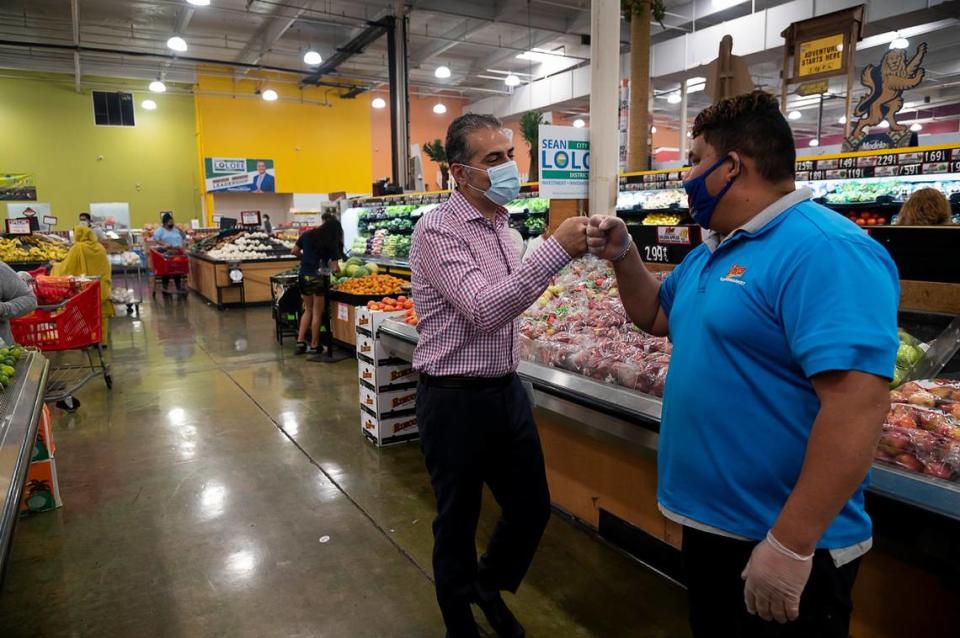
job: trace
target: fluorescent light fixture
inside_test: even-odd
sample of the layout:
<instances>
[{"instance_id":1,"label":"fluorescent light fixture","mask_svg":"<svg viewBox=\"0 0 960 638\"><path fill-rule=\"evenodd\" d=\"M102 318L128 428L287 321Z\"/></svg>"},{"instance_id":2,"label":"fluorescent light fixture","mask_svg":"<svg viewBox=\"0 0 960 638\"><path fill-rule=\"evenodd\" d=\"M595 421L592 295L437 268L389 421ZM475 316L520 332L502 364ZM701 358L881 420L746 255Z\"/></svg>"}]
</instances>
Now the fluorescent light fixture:
<instances>
[{"instance_id":1,"label":"fluorescent light fixture","mask_svg":"<svg viewBox=\"0 0 960 638\"><path fill-rule=\"evenodd\" d=\"M511 73L504 78L504 83L509 87L515 87L520 84L520 80L518 76Z\"/></svg>"},{"instance_id":2,"label":"fluorescent light fixture","mask_svg":"<svg viewBox=\"0 0 960 638\"><path fill-rule=\"evenodd\" d=\"M802 116L801 112L797 110L792 110L794 111L790 111L788 115L788 119L793 120L798 120L802 118Z\"/></svg>"},{"instance_id":3,"label":"fluorescent light fixture","mask_svg":"<svg viewBox=\"0 0 960 638\"><path fill-rule=\"evenodd\" d=\"M188 3L195 6L208 6L211 4L211 0L187 0Z\"/></svg>"},{"instance_id":4,"label":"fluorescent light fixture","mask_svg":"<svg viewBox=\"0 0 960 638\"><path fill-rule=\"evenodd\" d=\"M909 41L905 38L899 35L890 42L889 49L907 49L909 46Z\"/></svg>"},{"instance_id":5,"label":"fluorescent light fixture","mask_svg":"<svg viewBox=\"0 0 960 638\"><path fill-rule=\"evenodd\" d=\"M540 48L534 48L516 55L517 59L537 62L541 63L551 58L563 58L564 54Z\"/></svg>"},{"instance_id":6,"label":"fluorescent light fixture","mask_svg":"<svg viewBox=\"0 0 960 638\"><path fill-rule=\"evenodd\" d=\"M142 100L141 107L146 110L157 110L157 105L155 101L150 99Z\"/></svg>"},{"instance_id":7,"label":"fluorescent light fixture","mask_svg":"<svg viewBox=\"0 0 960 638\"><path fill-rule=\"evenodd\" d=\"M451 77L451 69L443 64L435 69L434 74L436 78L441 79L446 79Z\"/></svg>"},{"instance_id":8,"label":"fluorescent light fixture","mask_svg":"<svg viewBox=\"0 0 960 638\"><path fill-rule=\"evenodd\" d=\"M162 93L166 91L166 86L163 82L159 80L154 80L149 85L149 91L156 93Z\"/></svg>"},{"instance_id":9,"label":"fluorescent light fixture","mask_svg":"<svg viewBox=\"0 0 960 638\"><path fill-rule=\"evenodd\" d=\"M384 99L380 97L376 97L371 101L371 106L376 109L383 109L386 107L386 103Z\"/></svg>"},{"instance_id":10,"label":"fluorescent light fixture","mask_svg":"<svg viewBox=\"0 0 960 638\"><path fill-rule=\"evenodd\" d=\"M675 92L670 94L667 98L667 102L670 104L679 104L682 102L682 98L679 92Z\"/></svg>"},{"instance_id":11,"label":"fluorescent light fixture","mask_svg":"<svg viewBox=\"0 0 960 638\"><path fill-rule=\"evenodd\" d=\"M844 115L838 119L838 123L842 125L846 124L847 120L846 116Z\"/></svg>"},{"instance_id":12,"label":"fluorescent light fixture","mask_svg":"<svg viewBox=\"0 0 960 638\"><path fill-rule=\"evenodd\" d=\"M167 43L167 47L172 50L178 52L184 52L188 50L188 46L186 41L182 37L178 36L173 36L168 39Z\"/></svg>"},{"instance_id":13,"label":"fluorescent light fixture","mask_svg":"<svg viewBox=\"0 0 960 638\"><path fill-rule=\"evenodd\" d=\"M922 130L923 126L919 123L915 123L910 126L910 131L914 132L918 132Z\"/></svg>"},{"instance_id":14,"label":"fluorescent light fixture","mask_svg":"<svg viewBox=\"0 0 960 638\"><path fill-rule=\"evenodd\" d=\"M307 65L314 66L321 64L323 60L321 54L314 50L309 50L303 55L303 60Z\"/></svg>"},{"instance_id":15,"label":"fluorescent light fixture","mask_svg":"<svg viewBox=\"0 0 960 638\"><path fill-rule=\"evenodd\" d=\"M272 89L268 89L262 92L262 99L266 101L270 101L270 102L278 100L278 95L276 91Z\"/></svg>"},{"instance_id":16,"label":"fluorescent light fixture","mask_svg":"<svg viewBox=\"0 0 960 638\"><path fill-rule=\"evenodd\" d=\"M702 77L694 77L686 80L687 84L687 89L688 93L703 91L705 87L706 78Z\"/></svg>"},{"instance_id":17,"label":"fluorescent light fixture","mask_svg":"<svg viewBox=\"0 0 960 638\"><path fill-rule=\"evenodd\" d=\"M434 105L433 110L434 113L440 115L447 113L447 107L442 103L438 103Z\"/></svg>"},{"instance_id":18,"label":"fluorescent light fixture","mask_svg":"<svg viewBox=\"0 0 960 638\"><path fill-rule=\"evenodd\" d=\"M585 121L582 119L578 118L573 121L573 126L576 128L583 128L585 125Z\"/></svg>"},{"instance_id":19,"label":"fluorescent light fixture","mask_svg":"<svg viewBox=\"0 0 960 638\"><path fill-rule=\"evenodd\" d=\"M815 138L809 141L808 145L811 147L815 147L819 146L819 140Z\"/></svg>"}]
</instances>

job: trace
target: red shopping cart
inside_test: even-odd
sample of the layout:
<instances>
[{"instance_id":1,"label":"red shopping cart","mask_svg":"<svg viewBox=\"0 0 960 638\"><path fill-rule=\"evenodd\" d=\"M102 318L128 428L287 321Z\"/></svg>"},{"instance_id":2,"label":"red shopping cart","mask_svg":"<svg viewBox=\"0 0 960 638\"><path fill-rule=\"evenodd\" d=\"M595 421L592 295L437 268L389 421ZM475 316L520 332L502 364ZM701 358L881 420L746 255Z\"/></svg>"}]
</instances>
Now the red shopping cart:
<instances>
[{"instance_id":1,"label":"red shopping cart","mask_svg":"<svg viewBox=\"0 0 960 638\"><path fill-rule=\"evenodd\" d=\"M102 321L100 283L99 279L66 278L62 277L49 278L39 277L36 283L39 299L49 298L59 286L68 296L58 303L42 305L30 314L10 320L10 326L14 339L18 344L48 352L74 350L84 352L87 363L72 364L66 362L66 357L58 357L57 365L52 365L48 379L45 401L58 401L70 396L94 377L102 375L108 389L113 388L108 364L104 361L102 345Z\"/></svg>"},{"instance_id":2,"label":"red shopping cart","mask_svg":"<svg viewBox=\"0 0 960 638\"><path fill-rule=\"evenodd\" d=\"M189 258L181 252L175 252L165 253L155 248L151 248L149 253L151 270L154 276L152 290L152 296L155 297L157 289L162 283L163 277L186 277L189 273Z\"/></svg>"}]
</instances>

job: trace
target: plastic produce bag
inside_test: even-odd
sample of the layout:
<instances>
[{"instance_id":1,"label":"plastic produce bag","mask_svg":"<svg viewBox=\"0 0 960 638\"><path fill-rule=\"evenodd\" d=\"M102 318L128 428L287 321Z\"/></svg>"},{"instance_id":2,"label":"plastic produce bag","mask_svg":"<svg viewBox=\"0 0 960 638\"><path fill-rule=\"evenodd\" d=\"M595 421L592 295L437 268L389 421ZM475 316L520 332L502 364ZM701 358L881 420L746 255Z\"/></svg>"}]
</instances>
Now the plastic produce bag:
<instances>
[{"instance_id":1,"label":"plastic produce bag","mask_svg":"<svg viewBox=\"0 0 960 638\"><path fill-rule=\"evenodd\" d=\"M897 466L903 469L949 480L960 480L960 382L951 380L927 380L907 383L891 392L891 407L885 422L876 454L877 459Z\"/></svg>"}]
</instances>

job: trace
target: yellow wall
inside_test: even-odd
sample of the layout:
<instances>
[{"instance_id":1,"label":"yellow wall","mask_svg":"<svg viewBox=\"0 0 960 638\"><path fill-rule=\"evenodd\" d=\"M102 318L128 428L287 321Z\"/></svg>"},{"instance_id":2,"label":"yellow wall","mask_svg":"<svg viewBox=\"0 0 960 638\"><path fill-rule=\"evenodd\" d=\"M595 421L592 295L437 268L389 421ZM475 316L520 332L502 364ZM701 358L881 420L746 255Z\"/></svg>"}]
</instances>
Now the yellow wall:
<instances>
[{"instance_id":1,"label":"yellow wall","mask_svg":"<svg viewBox=\"0 0 960 638\"><path fill-rule=\"evenodd\" d=\"M255 78L236 81L230 78L203 75L199 78L197 96L197 120L200 160L204 157L226 157L271 158L275 163L277 192L298 193L324 193L340 191L364 193L371 191L371 129L369 99L340 100L336 95L337 90L313 87L300 91L296 84L274 82L265 84ZM266 102L253 93L258 87L275 89L281 97L277 102ZM331 106L318 104L327 101Z\"/></svg>"},{"instance_id":2,"label":"yellow wall","mask_svg":"<svg viewBox=\"0 0 960 638\"><path fill-rule=\"evenodd\" d=\"M128 90L135 91L135 127L111 127L95 126L90 88L79 94L74 91L72 76L18 73L4 70L4 78L0 78L0 172L34 173L37 181L38 201L51 203L52 214L59 218L59 229L73 228L79 212L88 210L90 202L129 202L132 226L140 227L146 222L156 222L161 210L174 210L181 222L201 215L193 100L191 95L149 95L159 104L156 111L144 111L139 104L146 96L143 82L130 84ZM110 80L111 90L121 90L122 81ZM0 219L6 219L6 202L0 202Z\"/></svg>"}]
</instances>

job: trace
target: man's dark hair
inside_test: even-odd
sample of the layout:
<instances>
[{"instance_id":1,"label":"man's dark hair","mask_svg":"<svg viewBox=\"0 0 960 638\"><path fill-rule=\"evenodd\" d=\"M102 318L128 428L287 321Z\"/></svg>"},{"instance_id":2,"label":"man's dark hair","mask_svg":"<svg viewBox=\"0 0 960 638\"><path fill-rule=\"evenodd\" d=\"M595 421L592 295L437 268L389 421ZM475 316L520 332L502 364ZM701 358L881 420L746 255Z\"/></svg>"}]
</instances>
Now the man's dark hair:
<instances>
[{"instance_id":1,"label":"man's dark hair","mask_svg":"<svg viewBox=\"0 0 960 638\"><path fill-rule=\"evenodd\" d=\"M90 214L87 212L82 212L78 215L80 220L85 220L89 221L92 219Z\"/></svg>"},{"instance_id":2,"label":"man's dark hair","mask_svg":"<svg viewBox=\"0 0 960 638\"><path fill-rule=\"evenodd\" d=\"M500 119L491 114L483 114L467 113L455 119L449 126L446 137L445 148L448 164L467 164L471 155L471 151L468 147L467 136L473 131L483 129L492 129L499 130L504 127Z\"/></svg>"},{"instance_id":3,"label":"man's dark hair","mask_svg":"<svg viewBox=\"0 0 960 638\"><path fill-rule=\"evenodd\" d=\"M271 219L270 218L269 214L265 214L264 213L263 218L267 219Z\"/></svg>"},{"instance_id":4,"label":"man's dark hair","mask_svg":"<svg viewBox=\"0 0 960 638\"><path fill-rule=\"evenodd\" d=\"M754 160L761 175L771 183L795 178L796 149L792 132L787 121L780 112L777 98L759 89L750 93L724 99L702 111L695 120L692 131L692 137L703 136L704 141L715 149L720 157L734 150Z\"/></svg>"}]
</instances>

